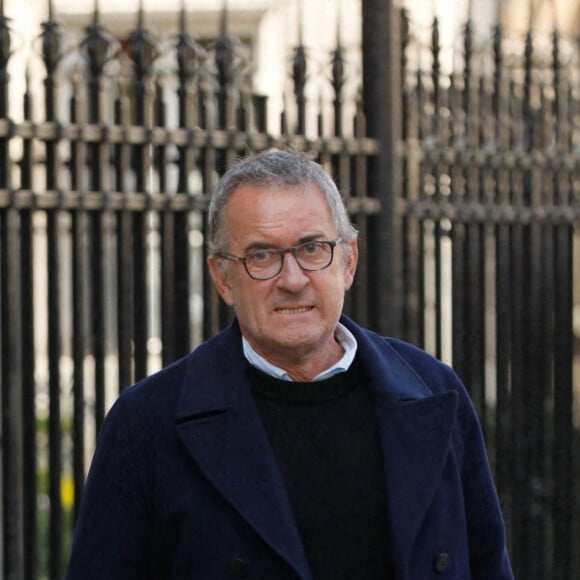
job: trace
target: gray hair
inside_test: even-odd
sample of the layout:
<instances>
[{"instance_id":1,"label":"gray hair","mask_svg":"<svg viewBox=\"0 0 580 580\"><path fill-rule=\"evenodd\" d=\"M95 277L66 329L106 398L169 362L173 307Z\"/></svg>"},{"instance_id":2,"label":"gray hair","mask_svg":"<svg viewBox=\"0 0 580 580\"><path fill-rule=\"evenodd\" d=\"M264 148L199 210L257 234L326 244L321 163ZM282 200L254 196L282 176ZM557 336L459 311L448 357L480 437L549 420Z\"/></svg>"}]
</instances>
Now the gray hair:
<instances>
[{"instance_id":1,"label":"gray hair","mask_svg":"<svg viewBox=\"0 0 580 580\"><path fill-rule=\"evenodd\" d=\"M269 151L249 156L230 168L219 181L212 195L208 212L208 248L210 253L217 253L225 250L227 239L225 228L225 210L229 199L236 189L245 185L264 187L272 186L295 187L307 184L316 184L324 195L337 229L338 235L345 244L357 239L357 231L350 222L344 203L335 183L322 166L303 155L292 151Z\"/></svg>"}]
</instances>

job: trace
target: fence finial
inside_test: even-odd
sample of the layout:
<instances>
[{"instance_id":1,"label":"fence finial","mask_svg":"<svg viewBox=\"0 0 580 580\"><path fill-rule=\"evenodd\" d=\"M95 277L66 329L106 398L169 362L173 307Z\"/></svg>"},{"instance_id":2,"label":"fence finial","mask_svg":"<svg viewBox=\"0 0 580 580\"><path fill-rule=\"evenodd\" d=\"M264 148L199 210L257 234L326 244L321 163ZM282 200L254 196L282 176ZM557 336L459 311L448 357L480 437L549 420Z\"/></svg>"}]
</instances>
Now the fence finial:
<instances>
[{"instance_id":1,"label":"fence finial","mask_svg":"<svg viewBox=\"0 0 580 580\"><path fill-rule=\"evenodd\" d=\"M3 0L0 0L0 69L4 74L9 59L11 55L11 39L9 23L9 18L5 17L4 13ZM1 103L0 107L2 107Z\"/></svg>"},{"instance_id":2,"label":"fence finial","mask_svg":"<svg viewBox=\"0 0 580 580\"><path fill-rule=\"evenodd\" d=\"M223 0L221 15L220 22L220 35L223 37L227 36L228 30L228 4L227 0Z\"/></svg>"},{"instance_id":3,"label":"fence finial","mask_svg":"<svg viewBox=\"0 0 580 580\"><path fill-rule=\"evenodd\" d=\"M180 18L179 22L180 26L180 33L185 35L186 31L186 4L185 0L182 0L181 3L180 14Z\"/></svg>"},{"instance_id":4,"label":"fence finial","mask_svg":"<svg viewBox=\"0 0 580 580\"><path fill-rule=\"evenodd\" d=\"M137 27L138 29L142 29L144 26L144 11L143 0L139 0L138 14Z\"/></svg>"},{"instance_id":5,"label":"fence finial","mask_svg":"<svg viewBox=\"0 0 580 580\"><path fill-rule=\"evenodd\" d=\"M95 27L99 25L100 19L100 11L99 0L95 0L94 3L93 20L93 24Z\"/></svg>"}]
</instances>

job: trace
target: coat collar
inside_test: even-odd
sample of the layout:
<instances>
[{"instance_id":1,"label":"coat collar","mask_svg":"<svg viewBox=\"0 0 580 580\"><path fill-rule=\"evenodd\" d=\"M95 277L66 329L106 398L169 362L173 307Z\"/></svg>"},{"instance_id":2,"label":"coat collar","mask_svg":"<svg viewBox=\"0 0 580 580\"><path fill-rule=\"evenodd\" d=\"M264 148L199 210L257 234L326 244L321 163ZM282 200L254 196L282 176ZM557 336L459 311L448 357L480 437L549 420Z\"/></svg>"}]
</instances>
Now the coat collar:
<instances>
[{"instance_id":1,"label":"coat collar","mask_svg":"<svg viewBox=\"0 0 580 580\"><path fill-rule=\"evenodd\" d=\"M269 442L253 400L242 351L239 327L236 323L192 353L176 416L178 433L193 459L214 487L277 553L289 563L303 580L311 579L307 561L289 501ZM415 538L434 495L449 448L457 401L454 391L435 396L423 381L385 340L360 328L344 316L342 321L357 338L360 356L376 396L378 428L384 456L386 489L393 546L392 551L394 569L399 571L398 577L404 577L403 571Z\"/></svg>"}]
</instances>

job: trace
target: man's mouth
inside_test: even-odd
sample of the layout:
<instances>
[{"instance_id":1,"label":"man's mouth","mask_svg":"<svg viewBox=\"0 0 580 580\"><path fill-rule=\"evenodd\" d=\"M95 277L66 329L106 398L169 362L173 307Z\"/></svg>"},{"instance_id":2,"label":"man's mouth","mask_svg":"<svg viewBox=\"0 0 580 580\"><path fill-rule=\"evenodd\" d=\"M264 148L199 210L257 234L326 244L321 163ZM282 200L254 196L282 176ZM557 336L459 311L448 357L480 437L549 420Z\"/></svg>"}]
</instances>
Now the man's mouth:
<instances>
[{"instance_id":1,"label":"man's mouth","mask_svg":"<svg viewBox=\"0 0 580 580\"><path fill-rule=\"evenodd\" d=\"M313 308L309 306L304 306L306 307L290 308L281 308L277 309L277 312L283 314L288 314L288 315L304 313L309 311Z\"/></svg>"}]
</instances>

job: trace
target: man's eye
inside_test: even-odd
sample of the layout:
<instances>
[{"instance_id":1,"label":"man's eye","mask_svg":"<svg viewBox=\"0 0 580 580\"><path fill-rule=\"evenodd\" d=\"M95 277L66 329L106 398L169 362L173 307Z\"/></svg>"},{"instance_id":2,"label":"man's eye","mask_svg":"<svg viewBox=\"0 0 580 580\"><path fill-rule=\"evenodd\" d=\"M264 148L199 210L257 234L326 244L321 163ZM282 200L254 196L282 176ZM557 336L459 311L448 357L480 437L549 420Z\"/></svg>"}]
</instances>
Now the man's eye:
<instances>
[{"instance_id":1,"label":"man's eye","mask_svg":"<svg viewBox=\"0 0 580 580\"><path fill-rule=\"evenodd\" d=\"M301 249L304 254L314 254L318 253L321 249L321 244L318 242L310 242L302 245L301 244Z\"/></svg>"},{"instance_id":2,"label":"man's eye","mask_svg":"<svg viewBox=\"0 0 580 580\"><path fill-rule=\"evenodd\" d=\"M271 259L272 252L268 250L257 251L253 252L246 257L254 263L266 262Z\"/></svg>"}]
</instances>

